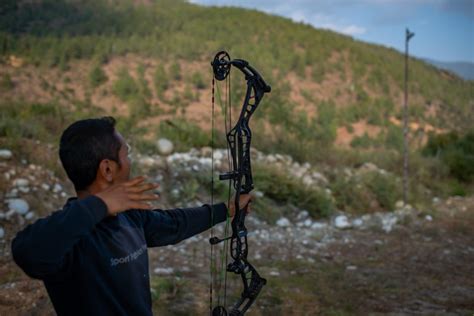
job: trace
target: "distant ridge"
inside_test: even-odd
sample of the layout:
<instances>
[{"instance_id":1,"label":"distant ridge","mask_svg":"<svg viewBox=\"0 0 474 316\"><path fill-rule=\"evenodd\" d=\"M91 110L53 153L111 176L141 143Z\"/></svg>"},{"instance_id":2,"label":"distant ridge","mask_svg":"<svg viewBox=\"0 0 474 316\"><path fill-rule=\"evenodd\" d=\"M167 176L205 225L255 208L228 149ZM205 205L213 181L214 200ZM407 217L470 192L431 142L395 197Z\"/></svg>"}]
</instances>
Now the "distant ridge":
<instances>
[{"instance_id":1,"label":"distant ridge","mask_svg":"<svg viewBox=\"0 0 474 316\"><path fill-rule=\"evenodd\" d=\"M447 70L466 80L474 80L474 63L466 62L443 62L430 59L423 59L427 62L433 65L438 68L442 69Z\"/></svg>"}]
</instances>

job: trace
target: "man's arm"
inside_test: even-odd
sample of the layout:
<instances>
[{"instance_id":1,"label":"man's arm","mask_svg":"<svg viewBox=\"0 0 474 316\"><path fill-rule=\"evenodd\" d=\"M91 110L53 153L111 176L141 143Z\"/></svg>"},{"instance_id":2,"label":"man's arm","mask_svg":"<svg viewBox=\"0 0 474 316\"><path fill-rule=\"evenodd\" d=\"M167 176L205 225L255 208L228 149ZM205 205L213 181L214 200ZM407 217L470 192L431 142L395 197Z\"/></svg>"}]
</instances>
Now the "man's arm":
<instances>
[{"instance_id":1,"label":"man's arm","mask_svg":"<svg viewBox=\"0 0 474 316\"><path fill-rule=\"evenodd\" d=\"M95 196L90 196L84 199L73 201L64 209L54 213L46 218L40 219L28 226L17 234L12 243L12 253L15 261L30 277L42 279L49 278L59 278L63 277L67 274L72 262L72 250L74 246L82 238L92 231L96 224L100 222L107 214L107 206L101 199Z\"/></svg>"},{"instance_id":2,"label":"man's arm","mask_svg":"<svg viewBox=\"0 0 474 316\"><path fill-rule=\"evenodd\" d=\"M204 205L200 207L179 209L167 210L157 210L145 212L139 211L142 221L148 247L164 246L177 243L187 238L191 237L208 229L211 227L211 206ZM227 206L223 203L212 205L212 209L214 213L213 220L215 224L225 221L227 214Z\"/></svg>"}]
</instances>

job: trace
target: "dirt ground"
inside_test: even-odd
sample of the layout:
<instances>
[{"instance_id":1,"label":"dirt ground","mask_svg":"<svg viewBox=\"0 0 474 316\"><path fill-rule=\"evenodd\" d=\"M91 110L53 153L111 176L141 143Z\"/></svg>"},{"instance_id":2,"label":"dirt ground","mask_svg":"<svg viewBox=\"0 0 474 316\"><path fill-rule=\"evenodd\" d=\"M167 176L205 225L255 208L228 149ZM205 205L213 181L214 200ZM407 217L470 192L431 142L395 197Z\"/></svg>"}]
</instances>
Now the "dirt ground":
<instances>
[{"instance_id":1,"label":"dirt ground","mask_svg":"<svg viewBox=\"0 0 474 316\"><path fill-rule=\"evenodd\" d=\"M290 259L279 262L265 262L265 266L277 266L281 274L277 276L271 276L268 284L248 315L474 315L474 197L442 203L431 221L404 223L389 233L378 230L344 230L339 233L335 241L316 257L312 264ZM41 282L29 279L13 262L9 253L9 239L12 235L13 226L6 228L7 240L0 244L2 250L0 258L0 315L55 315L52 306ZM196 311L165 312L161 309L155 309L155 315L195 315ZM206 289L194 293L207 303ZM171 306L179 301L171 299L166 303ZM194 282L188 282L189 288L183 291L192 290ZM197 275L196 280L204 280L206 276Z\"/></svg>"}]
</instances>

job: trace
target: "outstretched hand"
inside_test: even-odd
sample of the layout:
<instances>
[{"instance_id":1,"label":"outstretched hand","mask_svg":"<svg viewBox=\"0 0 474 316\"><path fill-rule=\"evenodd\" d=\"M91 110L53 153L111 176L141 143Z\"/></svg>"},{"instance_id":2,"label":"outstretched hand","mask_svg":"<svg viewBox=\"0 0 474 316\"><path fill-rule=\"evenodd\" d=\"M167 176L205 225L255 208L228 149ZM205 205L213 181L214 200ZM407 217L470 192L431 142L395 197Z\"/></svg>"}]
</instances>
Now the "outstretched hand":
<instances>
[{"instance_id":1,"label":"outstretched hand","mask_svg":"<svg viewBox=\"0 0 474 316\"><path fill-rule=\"evenodd\" d=\"M250 211L250 207L251 201L252 196L249 194L241 194L239 200L239 205L241 209L245 208L246 205L248 205L247 210L247 215ZM229 215L230 217L234 217L235 213L235 205L234 200L235 202L235 195L231 200L229 207Z\"/></svg>"},{"instance_id":2,"label":"outstretched hand","mask_svg":"<svg viewBox=\"0 0 474 316\"><path fill-rule=\"evenodd\" d=\"M148 191L155 189L160 185L156 183L145 183L145 177L139 176L125 182L113 185L95 195L103 200L107 206L108 210L108 215L115 215L121 212L131 209L152 209L152 205L148 203L159 199L158 194L149 193Z\"/></svg>"}]
</instances>

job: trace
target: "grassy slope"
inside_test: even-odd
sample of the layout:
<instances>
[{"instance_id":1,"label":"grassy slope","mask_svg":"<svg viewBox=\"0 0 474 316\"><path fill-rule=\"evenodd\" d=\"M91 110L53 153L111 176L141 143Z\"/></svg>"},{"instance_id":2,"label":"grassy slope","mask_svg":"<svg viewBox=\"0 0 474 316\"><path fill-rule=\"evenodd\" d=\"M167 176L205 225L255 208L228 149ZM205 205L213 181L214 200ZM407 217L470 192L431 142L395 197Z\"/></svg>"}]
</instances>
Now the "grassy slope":
<instances>
[{"instance_id":1,"label":"grassy slope","mask_svg":"<svg viewBox=\"0 0 474 316\"><path fill-rule=\"evenodd\" d=\"M179 144L204 145L209 143L208 135L189 124L190 121L201 127L209 127L210 72L209 62L214 52L224 48L233 56L247 59L261 72L274 89L265 99L254 120L255 144L263 150L289 153L299 160L320 161L335 165L354 165L369 160L400 174L401 129L400 124L403 95L403 55L392 49L363 43L346 36L255 11L235 8L207 8L176 1L132 2L128 0L110 1L45 1L30 2L4 1L0 13L0 51L3 61L0 88L4 111L0 136L16 135L53 141L65 123L77 117L106 114L121 116L120 129L144 136L136 139L144 150L149 146L145 139L155 139L158 132L172 138ZM428 131L464 130L470 127L474 114L473 82L467 82L415 59L410 59L410 83L411 143L415 146L424 143ZM242 77L233 75L233 104L238 104L239 92L243 92ZM45 127L41 120L36 124L38 112L40 118L60 112L60 123ZM428 162L414 156L413 169L424 168ZM18 119L28 122L26 132L14 126ZM446 173L429 160L428 168L435 169L437 175ZM431 170L419 173L428 181L433 175ZM167 119L175 122L174 127L160 123ZM30 105L38 102L47 105L40 107ZM344 150L349 146L362 150ZM93 71L100 74L91 79Z\"/></svg>"}]
</instances>

